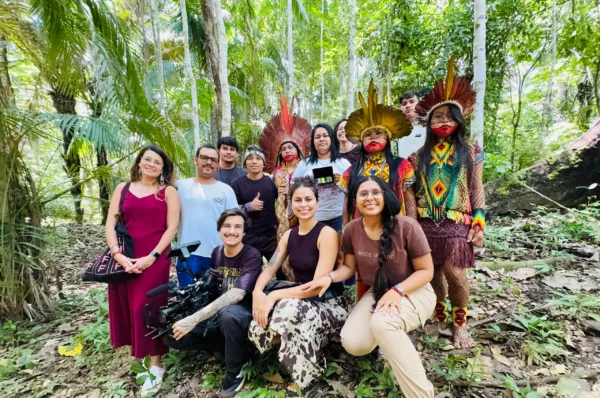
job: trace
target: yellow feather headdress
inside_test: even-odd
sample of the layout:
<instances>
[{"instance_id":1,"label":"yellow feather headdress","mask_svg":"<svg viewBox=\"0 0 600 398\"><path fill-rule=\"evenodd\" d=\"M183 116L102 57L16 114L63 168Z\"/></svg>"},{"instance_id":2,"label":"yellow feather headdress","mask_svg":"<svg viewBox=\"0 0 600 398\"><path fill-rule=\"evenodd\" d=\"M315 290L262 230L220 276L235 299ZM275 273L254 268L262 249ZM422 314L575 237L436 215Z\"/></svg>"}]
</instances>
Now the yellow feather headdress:
<instances>
[{"instance_id":1,"label":"yellow feather headdress","mask_svg":"<svg viewBox=\"0 0 600 398\"><path fill-rule=\"evenodd\" d=\"M347 136L361 141L365 133L371 130L378 129L383 129L390 140L401 138L410 134L412 129L412 125L403 112L393 107L381 104L377 104L377 92L371 79L369 86L367 100L366 102L361 92L358 94L362 109L355 110L349 117L345 129Z\"/></svg>"},{"instance_id":2,"label":"yellow feather headdress","mask_svg":"<svg viewBox=\"0 0 600 398\"><path fill-rule=\"evenodd\" d=\"M437 108L446 104L453 104L459 107L464 117L468 116L472 113L475 102L475 93L471 86L470 78L460 77L455 76L454 62L455 58L453 55L448 62L448 68L446 78L435 83L434 88L415 106L415 111L419 117L420 124L425 124L432 112Z\"/></svg>"}]
</instances>

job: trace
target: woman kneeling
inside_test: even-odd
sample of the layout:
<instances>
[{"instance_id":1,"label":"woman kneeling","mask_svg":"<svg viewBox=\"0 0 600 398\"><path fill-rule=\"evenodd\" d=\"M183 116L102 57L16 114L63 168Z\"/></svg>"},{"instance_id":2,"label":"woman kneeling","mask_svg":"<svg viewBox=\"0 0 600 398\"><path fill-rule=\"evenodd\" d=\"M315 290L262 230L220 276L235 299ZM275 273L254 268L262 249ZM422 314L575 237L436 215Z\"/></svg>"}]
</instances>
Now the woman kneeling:
<instances>
[{"instance_id":1,"label":"woman kneeling","mask_svg":"<svg viewBox=\"0 0 600 398\"><path fill-rule=\"evenodd\" d=\"M338 236L335 230L315 219L318 197L314 180L309 177L296 178L290 190L293 211L299 221L299 225L285 232L274 255L258 278L253 294L253 321L250 326L249 337L262 354L280 341L279 358L297 385L302 389L306 388L314 379L320 377L323 372L321 350L327 343L330 336L338 334L348 315L344 305L342 285L336 283L323 298L316 297L320 289L303 289L301 285L264 292L267 286L285 259L289 257L289 265L293 272L296 282L306 283L323 277L332 271L335 264L338 250ZM274 312L269 316L272 308Z\"/></svg>"},{"instance_id":2,"label":"woman kneeling","mask_svg":"<svg viewBox=\"0 0 600 398\"><path fill-rule=\"evenodd\" d=\"M352 355L361 356L367 354L379 345L392 369L403 394L408 398L434 397L434 387L428 380L419 355L408 336L408 332L421 326L431 315L435 306L436 297L430 284L433 274L433 265L427 240L419 224L413 219L399 215L400 205L397 197L387 183L377 177L360 177L349 197L363 216L346 225L343 237L344 265L332 273L303 286L308 292L320 287L324 293L332 281L342 281L354 275L357 269L359 280L372 288L363 296L349 316L341 332L342 345Z\"/></svg>"}]
</instances>

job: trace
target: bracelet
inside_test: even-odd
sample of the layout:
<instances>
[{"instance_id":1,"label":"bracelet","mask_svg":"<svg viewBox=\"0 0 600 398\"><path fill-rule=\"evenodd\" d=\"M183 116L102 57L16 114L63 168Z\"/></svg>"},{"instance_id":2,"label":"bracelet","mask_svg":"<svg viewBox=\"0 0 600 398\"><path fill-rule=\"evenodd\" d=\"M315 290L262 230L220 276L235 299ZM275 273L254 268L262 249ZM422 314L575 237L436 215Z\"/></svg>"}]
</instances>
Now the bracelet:
<instances>
[{"instance_id":1,"label":"bracelet","mask_svg":"<svg viewBox=\"0 0 600 398\"><path fill-rule=\"evenodd\" d=\"M331 279L331 283L335 283L333 276L329 273L325 275L327 276Z\"/></svg>"},{"instance_id":2,"label":"bracelet","mask_svg":"<svg viewBox=\"0 0 600 398\"><path fill-rule=\"evenodd\" d=\"M396 287L398 286L394 286L393 288L392 286L392 290L399 294L402 298L403 294L401 290Z\"/></svg>"},{"instance_id":3,"label":"bracelet","mask_svg":"<svg viewBox=\"0 0 600 398\"><path fill-rule=\"evenodd\" d=\"M110 247L111 254L120 251L120 247L119 244L114 244L114 245Z\"/></svg>"},{"instance_id":4,"label":"bracelet","mask_svg":"<svg viewBox=\"0 0 600 398\"><path fill-rule=\"evenodd\" d=\"M111 252L111 257L113 258L118 254L122 254L122 252L120 249L115 252Z\"/></svg>"}]
</instances>

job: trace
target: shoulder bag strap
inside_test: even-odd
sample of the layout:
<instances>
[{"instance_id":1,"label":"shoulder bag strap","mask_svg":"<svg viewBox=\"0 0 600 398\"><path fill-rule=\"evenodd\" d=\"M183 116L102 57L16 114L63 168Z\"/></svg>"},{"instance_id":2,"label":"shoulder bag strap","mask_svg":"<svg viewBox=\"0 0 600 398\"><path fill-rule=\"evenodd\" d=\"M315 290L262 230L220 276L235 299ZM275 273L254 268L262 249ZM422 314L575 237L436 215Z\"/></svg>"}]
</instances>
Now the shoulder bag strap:
<instances>
[{"instance_id":1,"label":"shoulder bag strap","mask_svg":"<svg viewBox=\"0 0 600 398\"><path fill-rule=\"evenodd\" d=\"M130 187L131 182L127 182L122 191L121 190L121 194L119 204L119 214L121 221L123 216L123 211L122 207Z\"/></svg>"}]
</instances>

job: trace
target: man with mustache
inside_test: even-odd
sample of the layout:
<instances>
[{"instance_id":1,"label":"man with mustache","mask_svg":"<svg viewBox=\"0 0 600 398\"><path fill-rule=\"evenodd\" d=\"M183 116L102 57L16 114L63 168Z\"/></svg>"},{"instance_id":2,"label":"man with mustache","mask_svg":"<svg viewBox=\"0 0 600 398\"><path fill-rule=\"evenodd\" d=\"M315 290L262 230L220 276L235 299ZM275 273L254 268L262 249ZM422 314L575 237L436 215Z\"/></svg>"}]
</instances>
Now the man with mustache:
<instances>
[{"instance_id":1,"label":"man with mustache","mask_svg":"<svg viewBox=\"0 0 600 398\"><path fill-rule=\"evenodd\" d=\"M230 186L216 180L215 175L219 167L219 153L213 145L205 144L198 149L194 161L197 173L196 177L177 181L177 186L181 204L180 222L178 236L179 244L185 244L199 240L201 243L199 247L187 261L187 265L191 268L191 272L195 275L202 275L211 265L211 254L214 248L222 244L221 237L214 227L221 213L228 209L237 208L238 204L234 193ZM179 261L176 267L180 287L186 286L193 282L193 278Z\"/></svg>"},{"instance_id":2,"label":"man with mustache","mask_svg":"<svg viewBox=\"0 0 600 398\"><path fill-rule=\"evenodd\" d=\"M407 91L400 97L400 109L406 116L413 126L413 128L410 135L400 139L396 143L398 157L407 158L413 153L422 147L425 141L426 131L424 127L417 123L417 115L415 111L415 107L419 101L419 97L415 91Z\"/></svg>"},{"instance_id":3,"label":"man with mustache","mask_svg":"<svg viewBox=\"0 0 600 398\"><path fill-rule=\"evenodd\" d=\"M267 259L271 258L277 247L277 228L278 224L275 212L275 203L277 199L278 191L272 179L263 173L265 165L265 156L260 147L251 144L244 153L244 165L248 171L247 175L237 178L231 185L239 204L247 211L252 224L246 231L243 242L255 248Z\"/></svg>"},{"instance_id":4,"label":"man with mustache","mask_svg":"<svg viewBox=\"0 0 600 398\"><path fill-rule=\"evenodd\" d=\"M221 288L221 296L199 311L173 324L173 336L166 337L165 342L173 349L198 349L210 352L223 352L226 369L226 376L220 393L220 397L232 397L242 388L244 380L241 374L242 369L251 357L251 346L248 336L248 330L252 317L252 292L262 269L261 255L256 249L242 242L245 232L252 222L243 210L235 208L223 212L217 220L217 231L224 244L215 248L211 253L212 268L216 270ZM218 313L219 327L210 327L205 321Z\"/></svg>"}]
</instances>

